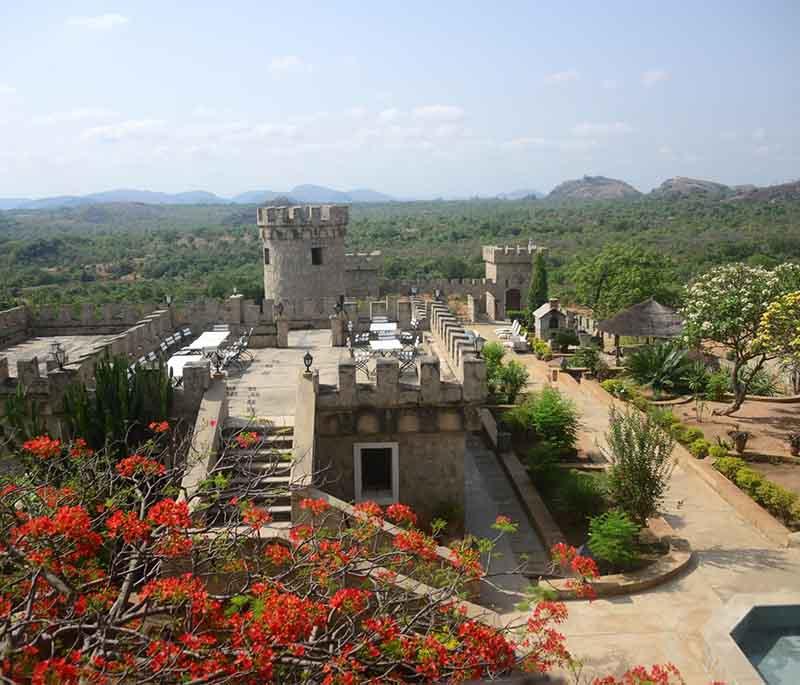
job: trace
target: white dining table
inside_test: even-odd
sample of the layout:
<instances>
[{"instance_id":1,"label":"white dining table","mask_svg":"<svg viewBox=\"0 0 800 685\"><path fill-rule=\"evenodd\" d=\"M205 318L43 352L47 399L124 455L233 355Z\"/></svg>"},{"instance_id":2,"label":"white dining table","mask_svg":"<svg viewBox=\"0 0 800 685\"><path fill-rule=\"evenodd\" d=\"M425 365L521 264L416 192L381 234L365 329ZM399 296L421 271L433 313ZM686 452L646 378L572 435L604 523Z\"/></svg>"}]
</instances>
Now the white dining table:
<instances>
[{"instance_id":1,"label":"white dining table","mask_svg":"<svg viewBox=\"0 0 800 685\"><path fill-rule=\"evenodd\" d=\"M181 378L183 374L183 370L186 364L194 361L203 360L203 354L201 350L191 350L187 348L173 355L167 362L168 373L175 378Z\"/></svg>"},{"instance_id":2,"label":"white dining table","mask_svg":"<svg viewBox=\"0 0 800 685\"><path fill-rule=\"evenodd\" d=\"M376 323L370 323L370 332L378 333L383 332L395 332L398 326L397 323L388 322L380 322Z\"/></svg>"},{"instance_id":3,"label":"white dining table","mask_svg":"<svg viewBox=\"0 0 800 685\"><path fill-rule=\"evenodd\" d=\"M383 356L397 352L403 349L402 343L396 338L390 339L371 340L369 344L371 351L381 354Z\"/></svg>"},{"instance_id":4,"label":"white dining table","mask_svg":"<svg viewBox=\"0 0 800 685\"><path fill-rule=\"evenodd\" d=\"M209 331L202 334L187 347L193 350L201 350L205 353L216 351L229 336L230 331Z\"/></svg>"}]
</instances>

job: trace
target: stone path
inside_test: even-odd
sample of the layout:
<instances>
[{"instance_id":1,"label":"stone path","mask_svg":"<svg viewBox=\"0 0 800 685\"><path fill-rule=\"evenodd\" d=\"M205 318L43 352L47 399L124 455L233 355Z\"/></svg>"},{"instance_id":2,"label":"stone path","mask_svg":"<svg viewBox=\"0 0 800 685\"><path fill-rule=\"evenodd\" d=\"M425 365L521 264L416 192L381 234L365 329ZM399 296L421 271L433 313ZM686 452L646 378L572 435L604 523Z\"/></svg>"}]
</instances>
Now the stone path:
<instances>
[{"instance_id":1,"label":"stone path","mask_svg":"<svg viewBox=\"0 0 800 685\"><path fill-rule=\"evenodd\" d=\"M687 573L648 592L625 597L569 603L570 617L563 628L570 650L586 664L586 676L621 672L630 665L674 662L690 685L707 683L720 675L709 671L702 632L708 620L732 598L740 594L784 593L800 604L800 550L777 547L745 520L709 485L691 472L678 465L673 474L663 516L678 533L689 540L697 556ZM600 394L590 393L568 377L562 376L557 388L575 402L582 415L580 442L583 449L597 449L608 427L608 410L611 403ZM532 388L547 383L548 366L530 354L513 356L530 370ZM489 340L495 339L492 326L477 325L476 329Z\"/></svg>"},{"instance_id":2,"label":"stone path","mask_svg":"<svg viewBox=\"0 0 800 685\"><path fill-rule=\"evenodd\" d=\"M524 566L526 572L534 574L545 573L548 560L545 548L530 523L506 475L493 452L488 449L480 436L471 434L468 438L465 459L465 526L467 532L481 538L494 538L498 533L490 527L497 517L502 514L519 523L519 531L512 536L505 536L499 541L489 565L492 582L500 586L503 590L495 590L484 585L482 589L481 604L501 612L511 610L516 603L524 597L524 589L530 584L524 577L512 573ZM484 557L485 567L488 560Z\"/></svg>"}]
</instances>

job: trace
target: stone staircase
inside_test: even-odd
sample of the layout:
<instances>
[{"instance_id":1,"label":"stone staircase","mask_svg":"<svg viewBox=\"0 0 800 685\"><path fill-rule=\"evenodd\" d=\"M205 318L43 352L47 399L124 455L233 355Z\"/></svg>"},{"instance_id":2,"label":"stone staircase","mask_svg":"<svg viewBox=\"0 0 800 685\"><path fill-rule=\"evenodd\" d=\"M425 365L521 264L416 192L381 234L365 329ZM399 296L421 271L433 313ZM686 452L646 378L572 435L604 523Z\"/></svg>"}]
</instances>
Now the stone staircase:
<instances>
[{"instance_id":1,"label":"stone staircase","mask_svg":"<svg viewBox=\"0 0 800 685\"><path fill-rule=\"evenodd\" d=\"M229 503L232 498L251 501L255 506L269 511L274 523L289 525L291 518L291 499L290 486L294 435L293 426L258 425L235 419L228 419L222 433L222 448L224 452L214 470L215 474L223 474L227 481L218 500L206 510L206 522L211 525L223 525L230 520L239 516L236 505ZM236 442L236 437L252 433L257 437L253 447L240 447Z\"/></svg>"}]
</instances>

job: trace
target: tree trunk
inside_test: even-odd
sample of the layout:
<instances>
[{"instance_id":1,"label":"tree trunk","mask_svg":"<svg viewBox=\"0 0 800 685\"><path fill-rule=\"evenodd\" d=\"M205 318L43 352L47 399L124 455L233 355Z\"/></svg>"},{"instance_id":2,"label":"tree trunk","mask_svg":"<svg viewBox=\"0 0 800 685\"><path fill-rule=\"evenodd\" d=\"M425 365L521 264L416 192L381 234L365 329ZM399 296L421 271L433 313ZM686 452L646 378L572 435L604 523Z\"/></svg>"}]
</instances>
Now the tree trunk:
<instances>
[{"instance_id":1,"label":"tree trunk","mask_svg":"<svg viewBox=\"0 0 800 685\"><path fill-rule=\"evenodd\" d=\"M728 416L734 413L740 409L744 401L747 387L746 384L742 383L739 377L739 373L744 361L737 356L734 362L732 373L732 385L734 397L733 403L728 407L723 410L714 410L713 414L716 415Z\"/></svg>"}]
</instances>

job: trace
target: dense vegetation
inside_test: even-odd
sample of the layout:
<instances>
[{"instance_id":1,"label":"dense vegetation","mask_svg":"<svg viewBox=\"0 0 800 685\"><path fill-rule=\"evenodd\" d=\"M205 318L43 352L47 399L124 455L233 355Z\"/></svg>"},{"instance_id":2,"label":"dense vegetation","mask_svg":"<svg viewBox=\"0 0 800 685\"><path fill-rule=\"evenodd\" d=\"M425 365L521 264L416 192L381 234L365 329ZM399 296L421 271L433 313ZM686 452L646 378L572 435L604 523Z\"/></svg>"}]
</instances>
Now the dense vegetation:
<instances>
[{"instance_id":1,"label":"dense vegetation","mask_svg":"<svg viewBox=\"0 0 800 685\"><path fill-rule=\"evenodd\" d=\"M787 259L800 259L800 201L766 202L699 200L664 200L648 199L558 205L539 200L502 201L486 200L353 205L347 247L355 251L383 250L385 277L482 277L480 244L524 242L530 239L549 248L548 261L551 294L586 302L598 272L592 260L604 247L623 251L613 262L651 265L662 275L655 287L686 282L690 277L714 265L737 260L769 267ZM233 286L251 298L261 293L261 269L253 207L225 205L160 206L137 204L113 204L51 210L0 212L0 307L23 299L32 303L123 300L158 300L169 294L179 299L230 294ZM607 297L617 302L613 290Z\"/></svg>"}]
</instances>

